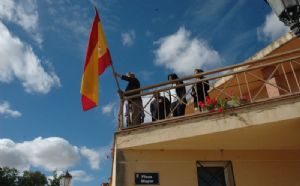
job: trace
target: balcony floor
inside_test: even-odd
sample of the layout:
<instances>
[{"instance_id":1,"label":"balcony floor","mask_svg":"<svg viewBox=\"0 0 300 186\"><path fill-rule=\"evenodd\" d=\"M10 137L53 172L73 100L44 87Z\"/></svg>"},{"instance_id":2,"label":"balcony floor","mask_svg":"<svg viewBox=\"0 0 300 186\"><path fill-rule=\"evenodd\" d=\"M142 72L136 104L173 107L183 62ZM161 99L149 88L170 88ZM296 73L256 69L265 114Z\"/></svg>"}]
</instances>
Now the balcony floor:
<instances>
[{"instance_id":1,"label":"balcony floor","mask_svg":"<svg viewBox=\"0 0 300 186\"><path fill-rule=\"evenodd\" d=\"M221 113L211 114L206 116L194 115L143 126L137 128L127 129L116 133L116 144L119 149L167 149L171 150L190 149L194 150L211 149L268 149L272 150L281 149L300 149L300 137L299 133L300 129L300 96L292 96L287 98L270 102L249 105L244 107L238 108Z\"/></svg>"}]
</instances>

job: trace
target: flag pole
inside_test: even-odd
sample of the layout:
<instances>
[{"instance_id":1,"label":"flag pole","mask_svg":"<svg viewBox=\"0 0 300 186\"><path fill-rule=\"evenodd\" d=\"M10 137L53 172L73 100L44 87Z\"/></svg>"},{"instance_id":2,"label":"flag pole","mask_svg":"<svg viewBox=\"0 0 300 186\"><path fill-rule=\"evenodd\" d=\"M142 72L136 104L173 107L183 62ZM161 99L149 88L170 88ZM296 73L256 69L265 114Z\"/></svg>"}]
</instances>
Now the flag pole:
<instances>
[{"instance_id":1,"label":"flag pole","mask_svg":"<svg viewBox=\"0 0 300 186\"><path fill-rule=\"evenodd\" d=\"M116 74L113 63L112 59L111 61L111 65L114 78L117 85L118 91L122 91L121 90L118 79L117 80Z\"/></svg>"}]
</instances>

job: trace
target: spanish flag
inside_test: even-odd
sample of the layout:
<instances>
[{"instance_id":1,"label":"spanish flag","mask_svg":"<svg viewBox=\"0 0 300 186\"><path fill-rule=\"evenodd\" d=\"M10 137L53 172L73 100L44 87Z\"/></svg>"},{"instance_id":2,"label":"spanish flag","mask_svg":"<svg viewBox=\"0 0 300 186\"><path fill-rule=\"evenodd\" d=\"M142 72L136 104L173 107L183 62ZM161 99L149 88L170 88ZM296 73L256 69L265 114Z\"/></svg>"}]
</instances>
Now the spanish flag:
<instances>
[{"instance_id":1,"label":"spanish flag","mask_svg":"<svg viewBox=\"0 0 300 186\"><path fill-rule=\"evenodd\" d=\"M81 91L82 98L81 96L82 107L84 111L92 108L98 105L98 78L112 62L109 50L107 45L102 27L100 21L99 15L96 9L96 14L93 22L87 47L86 55L81 85Z\"/></svg>"}]
</instances>

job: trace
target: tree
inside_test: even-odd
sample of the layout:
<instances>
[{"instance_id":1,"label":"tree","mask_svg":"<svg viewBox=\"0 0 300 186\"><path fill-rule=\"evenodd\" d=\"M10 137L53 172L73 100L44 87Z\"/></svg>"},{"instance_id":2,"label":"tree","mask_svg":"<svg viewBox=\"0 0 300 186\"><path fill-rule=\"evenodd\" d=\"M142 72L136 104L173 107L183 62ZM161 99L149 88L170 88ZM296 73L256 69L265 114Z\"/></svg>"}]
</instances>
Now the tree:
<instances>
[{"instance_id":1,"label":"tree","mask_svg":"<svg viewBox=\"0 0 300 186\"><path fill-rule=\"evenodd\" d=\"M47 179L45 175L38 171L33 172L29 171L24 171L23 174L23 176L20 176L18 180L19 186L45 186L47 183Z\"/></svg>"},{"instance_id":2,"label":"tree","mask_svg":"<svg viewBox=\"0 0 300 186\"><path fill-rule=\"evenodd\" d=\"M61 174L59 177L56 170L55 172L54 170L53 175L53 179L48 179L49 183L49 186L60 186L60 182Z\"/></svg>"},{"instance_id":3,"label":"tree","mask_svg":"<svg viewBox=\"0 0 300 186\"><path fill-rule=\"evenodd\" d=\"M0 185L7 186L18 186L18 171L16 169L12 168L5 167L3 168L0 167Z\"/></svg>"},{"instance_id":4,"label":"tree","mask_svg":"<svg viewBox=\"0 0 300 186\"><path fill-rule=\"evenodd\" d=\"M0 166L0 186L44 186L48 184L46 176L42 173L38 171L24 171L23 174L21 174L14 168L10 168L6 167L2 168ZM52 185L55 186L57 185Z\"/></svg>"}]
</instances>

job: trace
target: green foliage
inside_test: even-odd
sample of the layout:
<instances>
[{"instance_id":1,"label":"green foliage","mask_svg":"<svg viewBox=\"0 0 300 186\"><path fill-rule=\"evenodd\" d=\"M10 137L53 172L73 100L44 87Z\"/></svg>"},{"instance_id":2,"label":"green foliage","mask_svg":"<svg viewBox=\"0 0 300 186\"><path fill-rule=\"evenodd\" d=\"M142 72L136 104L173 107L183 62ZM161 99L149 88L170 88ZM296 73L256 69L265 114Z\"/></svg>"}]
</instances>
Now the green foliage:
<instances>
[{"instance_id":1,"label":"green foliage","mask_svg":"<svg viewBox=\"0 0 300 186\"><path fill-rule=\"evenodd\" d=\"M47 180L46 176L42 173L38 171L24 171L22 175L17 169L13 168L3 167L2 169L0 166L0 186L46 186L44 185L53 186L60 186L59 181L61 177L62 176L58 176L56 171L53 172L53 179L49 179Z\"/></svg>"},{"instance_id":2,"label":"green foliage","mask_svg":"<svg viewBox=\"0 0 300 186\"><path fill-rule=\"evenodd\" d=\"M0 185L7 186L18 186L18 171L16 169L12 168L5 167L3 168L0 167Z\"/></svg>"},{"instance_id":3,"label":"green foliage","mask_svg":"<svg viewBox=\"0 0 300 186\"><path fill-rule=\"evenodd\" d=\"M23 176L19 177L19 179L18 181L20 186L45 186L47 183L47 179L45 175L38 171L33 172L29 171L24 171L23 174Z\"/></svg>"},{"instance_id":4,"label":"green foliage","mask_svg":"<svg viewBox=\"0 0 300 186\"><path fill-rule=\"evenodd\" d=\"M232 95L231 100L235 105L239 105L240 104L239 99L237 96L233 96Z\"/></svg>"},{"instance_id":5,"label":"green foliage","mask_svg":"<svg viewBox=\"0 0 300 186\"><path fill-rule=\"evenodd\" d=\"M53 174L53 178L52 179L48 179L49 181L49 186L60 186L60 181L61 175L59 176L57 175L57 171L54 171Z\"/></svg>"},{"instance_id":6,"label":"green foliage","mask_svg":"<svg viewBox=\"0 0 300 186\"><path fill-rule=\"evenodd\" d=\"M222 109L226 109L227 103L227 99L219 99L217 100L218 104L218 107L221 107Z\"/></svg>"}]
</instances>

